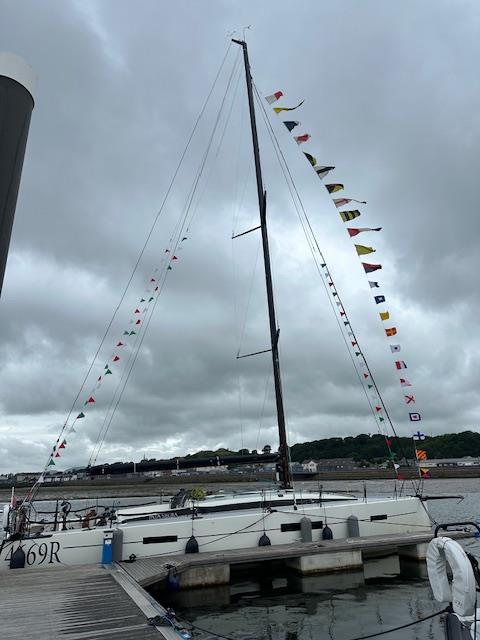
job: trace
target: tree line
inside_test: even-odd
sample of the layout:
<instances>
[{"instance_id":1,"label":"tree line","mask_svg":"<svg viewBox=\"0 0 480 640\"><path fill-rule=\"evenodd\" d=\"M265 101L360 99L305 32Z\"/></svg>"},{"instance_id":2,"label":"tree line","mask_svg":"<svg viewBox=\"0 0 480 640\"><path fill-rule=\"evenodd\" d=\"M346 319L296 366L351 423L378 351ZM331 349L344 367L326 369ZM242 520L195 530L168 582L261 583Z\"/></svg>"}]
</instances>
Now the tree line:
<instances>
[{"instance_id":1,"label":"tree line","mask_svg":"<svg viewBox=\"0 0 480 640\"><path fill-rule=\"evenodd\" d=\"M308 459L352 458L357 462L380 463L390 458L384 436L377 434L361 434L356 436L326 438L307 442L294 444L290 449L291 461L296 462L302 462ZM426 451L428 459L449 458L460 458L465 456L480 457L480 433L472 431L459 432L433 436L426 436L425 440L416 443L418 448ZM397 460L401 462L403 458L414 459L414 453L413 442L411 437L392 438L392 449ZM220 449L216 451L204 451L195 453L192 457L206 457L218 455L225 456L237 454L257 453L256 450L241 449L240 451L232 451L224 449ZM267 444L262 450L269 448Z\"/></svg>"}]
</instances>

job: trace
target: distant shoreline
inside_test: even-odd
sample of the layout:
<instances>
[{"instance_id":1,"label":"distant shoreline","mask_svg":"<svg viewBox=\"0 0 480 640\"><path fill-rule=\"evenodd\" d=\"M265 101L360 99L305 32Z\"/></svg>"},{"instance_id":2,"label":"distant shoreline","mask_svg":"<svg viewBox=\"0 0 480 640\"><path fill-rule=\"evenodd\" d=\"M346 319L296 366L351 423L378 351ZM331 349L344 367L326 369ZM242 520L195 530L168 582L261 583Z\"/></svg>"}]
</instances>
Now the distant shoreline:
<instances>
[{"instance_id":1,"label":"distant shoreline","mask_svg":"<svg viewBox=\"0 0 480 640\"><path fill-rule=\"evenodd\" d=\"M171 476L152 479L140 477L138 479L114 477L109 479L97 478L95 479L43 484L40 493L40 499L46 500L91 498L92 496L105 498L138 497L165 494L171 495L187 485L201 486L210 491L225 489L248 490L261 483L269 484L274 482L274 474L262 472L257 474L250 474L240 477L227 474L208 474L192 476ZM330 480L346 481L351 480L395 480L392 471L383 469L355 469L357 470L318 473L311 476L298 478L297 482L319 482ZM445 467L430 469L432 479L480 478L480 467ZM11 486L3 484L0 488L0 502L8 502L11 494ZM400 473L404 479L418 478L418 471L412 468L401 468ZM18 497L22 497L30 485L19 484L14 488Z\"/></svg>"}]
</instances>

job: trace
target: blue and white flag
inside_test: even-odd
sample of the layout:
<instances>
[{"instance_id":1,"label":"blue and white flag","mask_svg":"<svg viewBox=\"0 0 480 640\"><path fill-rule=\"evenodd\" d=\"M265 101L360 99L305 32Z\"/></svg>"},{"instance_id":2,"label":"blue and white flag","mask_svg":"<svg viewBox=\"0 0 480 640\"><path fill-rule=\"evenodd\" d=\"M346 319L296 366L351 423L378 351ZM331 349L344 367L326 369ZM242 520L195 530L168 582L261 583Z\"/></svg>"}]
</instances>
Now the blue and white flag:
<instances>
[{"instance_id":1,"label":"blue and white flag","mask_svg":"<svg viewBox=\"0 0 480 640\"><path fill-rule=\"evenodd\" d=\"M417 441L420 441L425 439L425 434L419 431L418 431L413 434L413 439Z\"/></svg>"}]
</instances>

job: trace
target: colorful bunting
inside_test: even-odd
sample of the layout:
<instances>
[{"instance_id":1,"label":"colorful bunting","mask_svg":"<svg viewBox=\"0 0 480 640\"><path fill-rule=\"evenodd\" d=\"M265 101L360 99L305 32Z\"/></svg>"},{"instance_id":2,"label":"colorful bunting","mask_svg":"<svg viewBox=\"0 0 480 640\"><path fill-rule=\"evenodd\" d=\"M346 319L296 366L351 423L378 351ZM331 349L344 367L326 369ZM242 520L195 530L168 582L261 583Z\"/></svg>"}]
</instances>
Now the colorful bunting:
<instances>
[{"instance_id":1,"label":"colorful bunting","mask_svg":"<svg viewBox=\"0 0 480 640\"><path fill-rule=\"evenodd\" d=\"M311 137L311 135L307 134L302 134L304 135L294 136L294 140L298 143L296 144L301 144L307 142Z\"/></svg>"},{"instance_id":2,"label":"colorful bunting","mask_svg":"<svg viewBox=\"0 0 480 640\"><path fill-rule=\"evenodd\" d=\"M290 133L297 125L298 127L301 123L298 121L283 121L284 124Z\"/></svg>"},{"instance_id":3,"label":"colorful bunting","mask_svg":"<svg viewBox=\"0 0 480 640\"><path fill-rule=\"evenodd\" d=\"M307 159L312 166L314 168L317 163L317 162L316 158L312 155L306 152L304 152L304 154Z\"/></svg>"},{"instance_id":4,"label":"colorful bunting","mask_svg":"<svg viewBox=\"0 0 480 640\"><path fill-rule=\"evenodd\" d=\"M337 198L332 200L337 208L338 208L345 205L350 203L351 202L355 202L361 204L367 204L366 201L360 201L355 199L349 198Z\"/></svg>"},{"instance_id":5,"label":"colorful bunting","mask_svg":"<svg viewBox=\"0 0 480 640\"><path fill-rule=\"evenodd\" d=\"M366 255L372 253L376 251L374 248L365 246L364 245L360 245L354 244L355 247L358 255Z\"/></svg>"},{"instance_id":6,"label":"colorful bunting","mask_svg":"<svg viewBox=\"0 0 480 640\"><path fill-rule=\"evenodd\" d=\"M390 317L390 315L388 311L384 312L380 312L379 315L382 321L385 321L389 319Z\"/></svg>"},{"instance_id":7,"label":"colorful bunting","mask_svg":"<svg viewBox=\"0 0 480 640\"><path fill-rule=\"evenodd\" d=\"M278 114L284 111L292 111L298 109L304 102L304 100L303 100L296 106L291 108L285 107L276 107L272 109Z\"/></svg>"},{"instance_id":8,"label":"colorful bunting","mask_svg":"<svg viewBox=\"0 0 480 640\"><path fill-rule=\"evenodd\" d=\"M381 231L381 228L347 228L350 237L353 237L363 232L376 231Z\"/></svg>"},{"instance_id":9,"label":"colorful bunting","mask_svg":"<svg viewBox=\"0 0 480 640\"><path fill-rule=\"evenodd\" d=\"M339 212L339 214L341 218L344 222L347 222L356 218L360 216L361 215L360 211L356 210L351 210L347 211Z\"/></svg>"},{"instance_id":10,"label":"colorful bunting","mask_svg":"<svg viewBox=\"0 0 480 640\"><path fill-rule=\"evenodd\" d=\"M344 185L340 183L332 183L330 184L326 184L325 186L327 190L330 194L335 193L344 189Z\"/></svg>"},{"instance_id":11,"label":"colorful bunting","mask_svg":"<svg viewBox=\"0 0 480 640\"><path fill-rule=\"evenodd\" d=\"M363 266L366 273L370 273L380 269L382 269L382 265L378 264L363 263L362 261L362 266Z\"/></svg>"},{"instance_id":12,"label":"colorful bunting","mask_svg":"<svg viewBox=\"0 0 480 640\"><path fill-rule=\"evenodd\" d=\"M315 166L314 169L318 176L322 179L326 177L330 171L334 170L336 168L333 166Z\"/></svg>"},{"instance_id":13,"label":"colorful bunting","mask_svg":"<svg viewBox=\"0 0 480 640\"><path fill-rule=\"evenodd\" d=\"M391 337L397 334L397 329L394 327L390 328L387 328L385 331L386 335L389 337Z\"/></svg>"},{"instance_id":14,"label":"colorful bunting","mask_svg":"<svg viewBox=\"0 0 480 640\"><path fill-rule=\"evenodd\" d=\"M273 94L265 97L266 101L270 104L271 104L279 100L284 94L283 95L282 91L278 91Z\"/></svg>"},{"instance_id":15,"label":"colorful bunting","mask_svg":"<svg viewBox=\"0 0 480 640\"><path fill-rule=\"evenodd\" d=\"M403 361L395 361L395 366L397 370L406 369L407 367L406 363Z\"/></svg>"}]
</instances>

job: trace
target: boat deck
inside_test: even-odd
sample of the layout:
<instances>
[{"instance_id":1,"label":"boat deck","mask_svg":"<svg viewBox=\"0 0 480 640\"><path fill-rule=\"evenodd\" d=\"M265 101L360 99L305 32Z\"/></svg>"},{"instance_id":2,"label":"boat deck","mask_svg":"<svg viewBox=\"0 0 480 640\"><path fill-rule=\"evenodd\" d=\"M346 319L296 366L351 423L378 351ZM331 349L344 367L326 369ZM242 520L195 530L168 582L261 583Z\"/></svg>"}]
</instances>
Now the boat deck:
<instances>
[{"instance_id":1,"label":"boat deck","mask_svg":"<svg viewBox=\"0 0 480 640\"><path fill-rule=\"evenodd\" d=\"M0 633L2 640L56 640L67 637L71 640L113 639L117 640L178 639L178 635L165 628L160 629L148 623L148 618L157 616L162 612L143 590L136 588L131 580L121 572L110 571L98 566L75 567L31 570L11 570L0 573Z\"/></svg>"}]
</instances>

